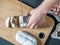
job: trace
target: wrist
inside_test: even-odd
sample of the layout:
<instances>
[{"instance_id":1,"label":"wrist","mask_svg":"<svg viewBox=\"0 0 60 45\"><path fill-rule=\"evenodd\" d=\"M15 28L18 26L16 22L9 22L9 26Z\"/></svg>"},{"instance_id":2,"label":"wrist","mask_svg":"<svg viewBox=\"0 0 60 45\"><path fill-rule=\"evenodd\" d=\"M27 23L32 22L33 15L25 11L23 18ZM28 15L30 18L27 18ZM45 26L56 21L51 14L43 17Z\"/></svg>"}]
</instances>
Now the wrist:
<instances>
[{"instance_id":1,"label":"wrist","mask_svg":"<svg viewBox=\"0 0 60 45\"><path fill-rule=\"evenodd\" d=\"M37 7L36 9L38 13L41 13L43 15L48 13L49 12L45 9Z\"/></svg>"}]
</instances>

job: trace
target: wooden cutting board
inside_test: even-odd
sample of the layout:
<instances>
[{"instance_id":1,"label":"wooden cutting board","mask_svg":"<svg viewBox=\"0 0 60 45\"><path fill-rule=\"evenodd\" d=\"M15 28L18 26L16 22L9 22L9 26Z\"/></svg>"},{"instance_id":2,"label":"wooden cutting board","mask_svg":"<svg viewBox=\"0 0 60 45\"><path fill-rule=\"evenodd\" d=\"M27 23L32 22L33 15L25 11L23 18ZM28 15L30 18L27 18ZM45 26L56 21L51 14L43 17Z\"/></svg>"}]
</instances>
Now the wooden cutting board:
<instances>
[{"instance_id":1,"label":"wooden cutting board","mask_svg":"<svg viewBox=\"0 0 60 45\"><path fill-rule=\"evenodd\" d=\"M47 16L46 17L41 27L36 29L32 29L24 28L13 28L15 29L11 28L6 28L5 23L6 18L10 16L20 16L21 14L21 4L20 6L21 3L17 0L0 0L0 37L1 37L9 41L10 42L11 42L15 45L22 45L20 44L15 40L15 36L17 32L22 30L26 31L30 33L36 37L38 41L38 45L44 45L46 40L47 40L48 37L50 33L51 32L54 25L55 24L53 19ZM31 10L32 10L32 8L24 4L23 5L24 15ZM45 37L43 39L39 38L39 33L41 33L42 31L45 35Z\"/></svg>"}]
</instances>

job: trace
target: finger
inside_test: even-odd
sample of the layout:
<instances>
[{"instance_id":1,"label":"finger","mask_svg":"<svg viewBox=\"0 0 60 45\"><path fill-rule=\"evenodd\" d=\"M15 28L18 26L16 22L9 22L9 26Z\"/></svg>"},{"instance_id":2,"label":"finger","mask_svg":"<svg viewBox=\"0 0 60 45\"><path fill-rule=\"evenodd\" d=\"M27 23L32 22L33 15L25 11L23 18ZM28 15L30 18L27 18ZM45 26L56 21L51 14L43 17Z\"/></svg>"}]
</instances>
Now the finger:
<instances>
[{"instance_id":1,"label":"finger","mask_svg":"<svg viewBox=\"0 0 60 45\"><path fill-rule=\"evenodd\" d=\"M33 28L35 29L39 26L37 25Z\"/></svg>"},{"instance_id":2,"label":"finger","mask_svg":"<svg viewBox=\"0 0 60 45\"><path fill-rule=\"evenodd\" d=\"M26 27L29 28L31 24L28 23Z\"/></svg>"},{"instance_id":3,"label":"finger","mask_svg":"<svg viewBox=\"0 0 60 45\"><path fill-rule=\"evenodd\" d=\"M36 23L34 23L28 28L32 29L35 28Z\"/></svg>"},{"instance_id":4,"label":"finger","mask_svg":"<svg viewBox=\"0 0 60 45\"><path fill-rule=\"evenodd\" d=\"M34 29L38 27L39 23L35 22L30 26L30 29Z\"/></svg>"},{"instance_id":5,"label":"finger","mask_svg":"<svg viewBox=\"0 0 60 45\"><path fill-rule=\"evenodd\" d=\"M28 25L27 23L27 28L28 28L32 25L32 21L29 20Z\"/></svg>"},{"instance_id":6,"label":"finger","mask_svg":"<svg viewBox=\"0 0 60 45\"><path fill-rule=\"evenodd\" d=\"M28 15L31 16L30 12L28 12Z\"/></svg>"},{"instance_id":7,"label":"finger","mask_svg":"<svg viewBox=\"0 0 60 45\"><path fill-rule=\"evenodd\" d=\"M26 16L31 16L30 11L27 13L26 12Z\"/></svg>"},{"instance_id":8,"label":"finger","mask_svg":"<svg viewBox=\"0 0 60 45\"><path fill-rule=\"evenodd\" d=\"M27 27L31 29L35 27L37 23L32 20L30 20L27 26Z\"/></svg>"},{"instance_id":9,"label":"finger","mask_svg":"<svg viewBox=\"0 0 60 45\"><path fill-rule=\"evenodd\" d=\"M31 24L29 28L32 29L37 28L39 24L39 21L36 21L32 23L32 26Z\"/></svg>"}]
</instances>

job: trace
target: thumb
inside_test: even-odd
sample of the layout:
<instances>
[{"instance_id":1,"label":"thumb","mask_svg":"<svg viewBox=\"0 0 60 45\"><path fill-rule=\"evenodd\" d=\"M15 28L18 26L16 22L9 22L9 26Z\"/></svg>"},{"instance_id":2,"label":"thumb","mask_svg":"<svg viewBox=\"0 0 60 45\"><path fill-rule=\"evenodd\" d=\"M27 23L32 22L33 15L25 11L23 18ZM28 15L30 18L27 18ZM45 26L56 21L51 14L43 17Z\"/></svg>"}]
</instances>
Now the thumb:
<instances>
[{"instance_id":1,"label":"thumb","mask_svg":"<svg viewBox=\"0 0 60 45\"><path fill-rule=\"evenodd\" d=\"M26 15L27 16L31 16L30 10Z\"/></svg>"}]
</instances>

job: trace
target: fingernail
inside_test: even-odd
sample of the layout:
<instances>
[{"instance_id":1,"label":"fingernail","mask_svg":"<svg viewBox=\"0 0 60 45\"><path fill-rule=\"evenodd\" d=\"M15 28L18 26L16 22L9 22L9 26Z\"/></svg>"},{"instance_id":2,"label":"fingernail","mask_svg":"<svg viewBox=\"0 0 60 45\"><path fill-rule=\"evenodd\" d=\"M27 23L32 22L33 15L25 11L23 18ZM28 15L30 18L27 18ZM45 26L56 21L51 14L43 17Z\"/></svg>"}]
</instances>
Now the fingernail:
<instances>
[{"instance_id":1,"label":"fingernail","mask_svg":"<svg viewBox=\"0 0 60 45\"><path fill-rule=\"evenodd\" d=\"M29 28L29 24L27 24L27 28Z\"/></svg>"},{"instance_id":2,"label":"fingernail","mask_svg":"<svg viewBox=\"0 0 60 45\"><path fill-rule=\"evenodd\" d=\"M30 28L31 29L33 29L32 25Z\"/></svg>"},{"instance_id":3,"label":"fingernail","mask_svg":"<svg viewBox=\"0 0 60 45\"><path fill-rule=\"evenodd\" d=\"M35 30L37 27L39 26L35 26Z\"/></svg>"},{"instance_id":4,"label":"fingernail","mask_svg":"<svg viewBox=\"0 0 60 45\"><path fill-rule=\"evenodd\" d=\"M34 25L32 25L31 24L30 29L33 29L34 27Z\"/></svg>"},{"instance_id":5,"label":"fingernail","mask_svg":"<svg viewBox=\"0 0 60 45\"><path fill-rule=\"evenodd\" d=\"M28 28L29 28L29 26L25 26Z\"/></svg>"}]
</instances>

